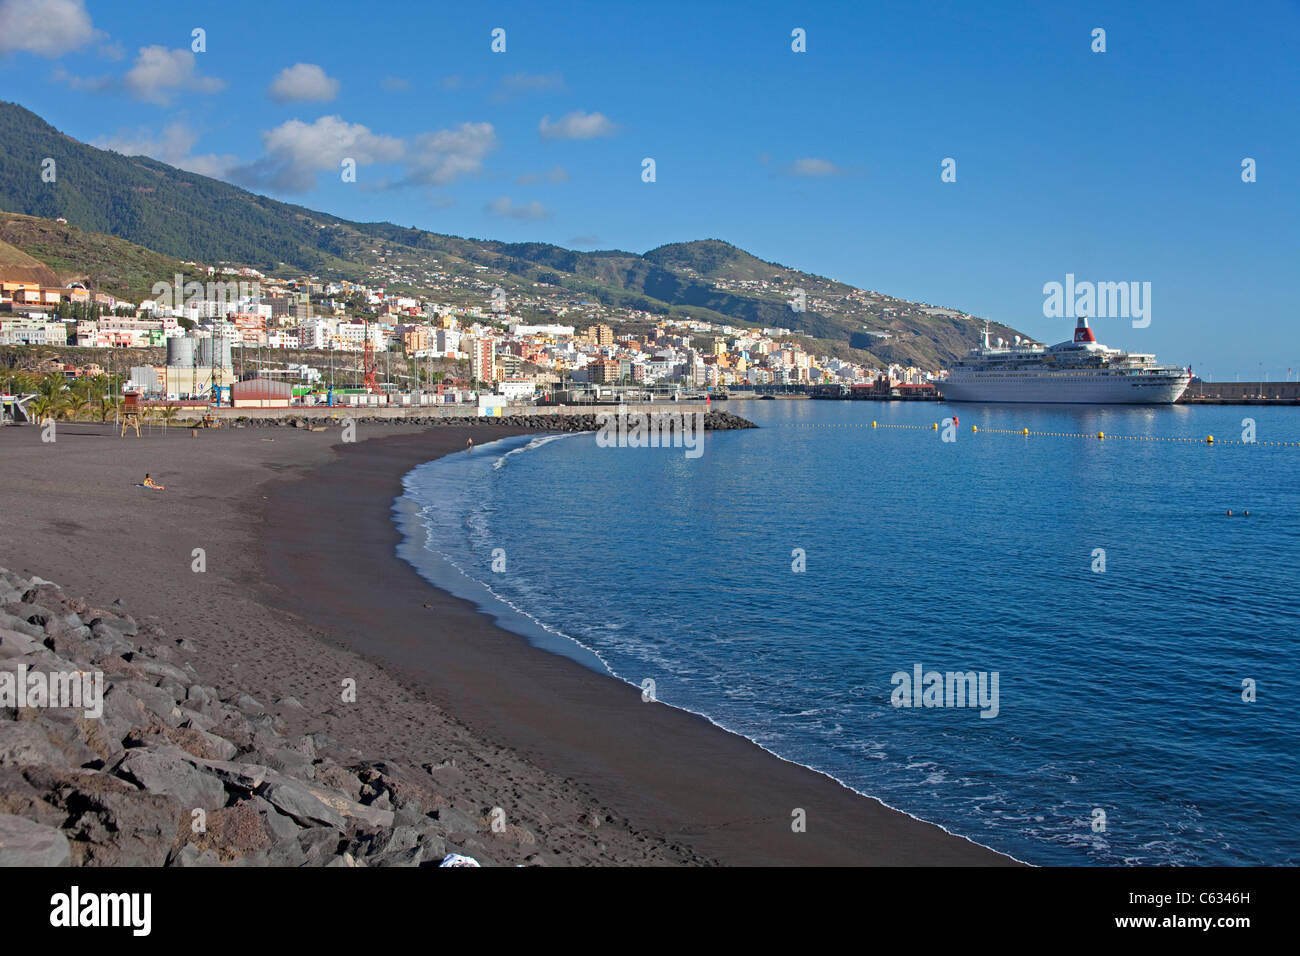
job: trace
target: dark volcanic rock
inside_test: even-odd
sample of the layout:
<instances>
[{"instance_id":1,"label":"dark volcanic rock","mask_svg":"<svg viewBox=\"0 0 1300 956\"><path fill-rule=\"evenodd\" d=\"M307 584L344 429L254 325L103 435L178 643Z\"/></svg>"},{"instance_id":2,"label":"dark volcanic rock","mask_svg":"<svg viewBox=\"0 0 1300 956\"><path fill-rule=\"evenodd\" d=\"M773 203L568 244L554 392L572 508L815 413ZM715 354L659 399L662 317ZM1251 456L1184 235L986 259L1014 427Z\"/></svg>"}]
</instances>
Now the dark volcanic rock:
<instances>
[{"instance_id":1,"label":"dark volcanic rock","mask_svg":"<svg viewBox=\"0 0 1300 956\"><path fill-rule=\"evenodd\" d=\"M0 867L63 866L70 862L70 850L67 838L58 829L18 816L0 813Z\"/></svg>"}]
</instances>

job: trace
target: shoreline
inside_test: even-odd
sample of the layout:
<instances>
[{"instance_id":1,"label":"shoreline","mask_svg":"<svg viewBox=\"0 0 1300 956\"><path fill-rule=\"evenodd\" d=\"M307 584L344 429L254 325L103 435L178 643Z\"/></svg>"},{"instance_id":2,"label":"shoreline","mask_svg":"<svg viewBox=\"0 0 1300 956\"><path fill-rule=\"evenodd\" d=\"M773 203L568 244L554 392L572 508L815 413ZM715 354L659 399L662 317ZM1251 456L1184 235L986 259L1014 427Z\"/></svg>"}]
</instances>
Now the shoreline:
<instances>
[{"instance_id":1,"label":"shoreline","mask_svg":"<svg viewBox=\"0 0 1300 956\"><path fill-rule=\"evenodd\" d=\"M474 443L540 431L481 424L458 427L359 426L356 443L340 443L339 433L292 429L173 430L122 440L107 427L60 423L56 443L42 443L40 428L0 429L10 506L0 530L0 565L40 576L107 608L117 599L136 619L188 644L196 673L225 697L254 696L294 734L326 734L344 757L421 767L467 833L456 845L490 865L1015 865L1014 860L880 804L688 712L641 701L639 690L498 627L475 606L429 585L395 550L400 537L391 509L413 467ZM510 826L498 835L485 822L494 807L503 808ZM134 487L147 471L168 490L159 494ZM340 679L356 680L356 702L339 702ZM793 833L790 816L797 807L807 812L807 832ZM195 547L207 554L204 574L192 568Z\"/></svg>"},{"instance_id":2,"label":"shoreline","mask_svg":"<svg viewBox=\"0 0 1300 956\"><path fill-rule=\"evenodd\" d=\"M331 633L336 640L412 681L436 703L488 739L561 776L585 782L601 802L616 807L636 828L658 833L726 865L1014 865L1016 861L851 790L821 772L787 761L698 714L641 701L639 689L559 654L532 646L525 638L504 629L471 602L434 587L396 553L402 538L391 512L408 471L437 457L425 436L419 434L386 436L336 448L337 456L305 477L269 488L262 559L268 572L265 600ZM335 515L324 535L325 553L348 553L346 567L323 556L313 514ZM537 430L469 426L476 443ZM795 808L807 812L807 832L794 833L790 822ZM427 617L440 617L443 634L430 641ZM383 589L382 609L365 597Z\"/></svg>"}]
</instances>

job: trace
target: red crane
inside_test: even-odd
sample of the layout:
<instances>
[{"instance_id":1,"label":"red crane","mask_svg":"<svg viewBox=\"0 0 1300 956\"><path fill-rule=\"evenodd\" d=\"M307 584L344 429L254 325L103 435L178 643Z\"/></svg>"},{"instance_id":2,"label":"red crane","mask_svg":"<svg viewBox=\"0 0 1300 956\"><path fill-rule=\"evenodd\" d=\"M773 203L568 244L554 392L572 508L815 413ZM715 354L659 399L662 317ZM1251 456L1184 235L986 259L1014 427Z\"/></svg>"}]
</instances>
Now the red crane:
<instances>
[{"instance_id":1,"label":"red crane","mask_svg":"<svg viewBox=\"0 0 1300 956\"><path fill-rule=\"evenodd\" d=\"M370 332L370 322L365 320L365 334L363 358L364 380L364 385L367 392L376 395L380 390L377 382L376 365L372 338Z\"/></svg>"}]
</instances>

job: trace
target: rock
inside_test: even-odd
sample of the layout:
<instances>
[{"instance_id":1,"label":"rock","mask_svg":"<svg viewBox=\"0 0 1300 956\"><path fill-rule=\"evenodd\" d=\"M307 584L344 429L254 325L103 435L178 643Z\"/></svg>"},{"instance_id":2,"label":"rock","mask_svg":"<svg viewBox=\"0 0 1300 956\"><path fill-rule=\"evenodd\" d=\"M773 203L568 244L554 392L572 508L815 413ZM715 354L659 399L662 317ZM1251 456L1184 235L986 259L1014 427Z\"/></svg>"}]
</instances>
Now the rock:
<instances>
[{"instance_id":1,"label":"rock","mask_svg":"<svg viewBox=\"0 0 1300 956\"><path fill-rule=\"evenodd\" d=\"M276 748L269 750L254 750L249 756L253 759L289 776L304 779L313 779L315 771L311 760L294 751L282 748Z\"/></svg>"},{"instance_id":2,"label":"rock","mask_svg":"<svg viewBox=\"0 0 1300 956\"><path fill-rule=\"evenodd\" d=\"M0 768L7 765L60 764L64 762L62 752L50 739L45 729L32 719L0 723Z\"/></svg>"},{"instance_id":3,"label":"rock","mask_svg":"<svg viewBox=\"0 0 1300 956\"><path fill-rule=\"evenodd\" d=\"M145 673L158 678L167 678L183 688L192 682L191 677L178 667L145 657L135 652L123 657ZM179 699L187 699L183 697Z\"/></svg>"},{"instance_id":4,"label":"rock","mask_svg":"<svg viewBox=\"0 0 1300 956\"><path fill-rule=\"evenodd\" d=\"M408 850L420 844L421 831L414 827L397 826L390 829L367 829L359 833L350 846L350 850L357 856L371 862L370 858L393 854Z\"/></svg>"},{"instance_id":5,"label":"rock","mask_svg":"<svg viewBox=\"0 0 1300 956\"><path fill-rule=\"evenodd\" d=\"M70 861L70 850L68 840L58 829L11 814L0 814L0 867L38 867L67 866Z\"/></svg>"},{"instance_id":6,"label":"rock","mask_svg":"<svg viewBox=\"0 0 1300 956\"><path fill-rule=\"evenodd\" d=\"M366 858L367 865L373 867L419 867L425 858L425 846L415 846L410 848L392 853L388 853L375 857Z\"/></svg>"},{"instance_id":7,"label":"rock","mask_svg":"<svg viewBox=\"0 0 1300 956\"><path fill-rule=\"evenodd\" d=\"M200 849L193 844L187 843L178 850L169 855L167 862L168 866L183 867L215 867L222 866L223 862L217 852L211 849Z\"/></svg>"},{"instance_id":8,"label":"rock","mask_svg":"<svg viewBox=\"0 0 1300 956\"><path fill-rule=\"evenodd\" d=\"M42 626L29 623L25 616L10 613L6 610L0 610L0 627L20 633L39 640L44 638L45 634Z\"/></svg>"},{"instance_id":9,"label":"rock","mask_svg":"<svg viewBox=\"0 0 1300 956\"><path fill-rule=\"evenodd\" d=\"M129 729L120 724L115 725L102 719L93 719L80 716L75 719L75 726L80 738L91 751L102 760L107 761L121 753L123 749L122 738Z\"/></svg>"},{"instance_id":10,"label":"rock","mask_svg":"<svg viewBox=\"0 0 1300 956\"><path fill-rule=\"evenodd\" d=\"M314 777L317 782L343 792L355 802L360 802L361 784L355 774L331 762L323 761L314 765Z\"/></svg>"},{"instance_id":11,"label":"rock","mask_svg":"<svg viewBox=\"0 0 1300 956\"><path fill-rule=\"evenodd\" d=\"M0 659L12 658L32 653L39 650L42 646L40 642L31 636L0 625Z\"/></svg>"},{"instance_id":12,"label":"rock","mask_svg":"<svg viewBox=\"0 0 1300 956\"><path fill-rule=\"evenodd\" d=\"M160 866L164 864L176 841L181 826L189 827L190 816L177 798L164 794L107 792L91 794L78 793L68 802L74 818L68 830L73 839L73 864L113 866Z\"/></svg>"},{"instance_id":13,"label":"rock","mask_svg":"<svg viewBox=\"0 0 1300 956\"><path fill-rule=\"evenodd\" d=\"M216 725L216 721L204 714L181 707L182 721L181 728L195 729L209 731Z\"/></svg>"},{"instance_id":14,"label":"rock","mask_svg":"<svg viewBox=\"0 0 1300 956\"><path fill-rule=\"evenodd\" d=\"M186 753L180 753L181 758L198 768L214 776L229 789L251 793L263 785L268 775L273 772L267 767L252 763L240 763L202 758Z\"/></svg>"},{"instance_id":15,"label":"rock","mask_svg":"<svg viewBox=\"0 0 1300 956\"><path fill-rule=\"evenodd\" d=\"M260 797L254 796L249 802L259 815L266 831L274 842L290 840L296 840L299 830L298 825L289 817L281 813L271 804Z\"/></svg>"},{"instance_id":16,"label":"rock","mask_svg":"<svg viewBox=\"0 0 1300 956\"><path fill-rule=\"evenodd\" d=\"M318 827L300 831L297 843L305 859L302 865L311 866L320 866L340 853L340 833L330 828Z\"/></svg>"},{"instance_id":17,"label":"rock","mask_svg":"<svg viewBox=\"0 0 1300 956\"><path fill-rule=\"evenodd\" d=\"M104 714L120 715L132 719L132 724L148 724L147 714L152 714L163 723L173 727L179 726L182 716L174 698L161 689L139 681L114 678L108 681L104 699Z\"/></svg>"},{"instance_id":18,"label":"rock","mask_svg":"<svg viewBox=\"0 0 1300 956\"><path fill-rule=\"evenodd\" d=\"M465 834L470 834L478 832L480 828L479 823L467 814L452 807L442 807L435 810L432 816L448 833Z\"/></svg>"},{"instance_id":19,"label":"rock","mask_svg":"<svg viewBox=\"0 0 1300 956\"><path fill-rule=\"evenodd\" d=\"M127 747L144 746L157 743L160 738L174 744L187 753L201 758L219 760L231 760L239 751L230 741L196 728L176 727L165 727L156 725L148 728L134 728L123 741Z\"/></svg>"},{"instance_id":20,"label":"rock","mask_svg":"<svg viewBox=\"0 0 1300 956\"><path fill-rule=\"evenodd\" d=\"M240 693L232 698L227 698L224 702L235 707L237 709L247 715L259 715L265 713L265 708L262 703L249 695L244 693Z\"/></svg>"},{"instance_id":21,"label":"rock","mask_svg":"<svg viewBox=\"0 0 1300 956\"><path fill-rule=\"evenodd\" d=\"M26 779L24 772L15 767L0 768L0 814L11 814L54 827L60 827L66 819L66 814L43 798L47 794Z\"/></svg>"},{"instance_id":22,"label":"rock","mask_svg":"<svg viewBox=\"0 0 1300 956\"><path fill-rule=\"evenodd\" d=\"M394 812L365 806L348 799L344 794L326 787L297 780L272 771L268 774L266 787L258 793L284 812L302 822L317 822L345 829L345 818L370 827L392 827ZM278 791L279 799L272 795L271 790ZM298 812L290 809L290 805L298 807Z\"/></svg>"},{"instance_id":23,"label":"rock","mask_svg":"<svg viewBox=\"0 0 1300 956\"><path fill-rule=\"evenodd\" d=\"M143 748L128 751L117 767L116 774L150 792L175 796L188 811L197 808L212 811L225 807L226 793L223 782L214 775L203 773L182 758L179 752Z\"/></svg>"},{"instance_id":24,"label":"rock","mask_svg":"<svg viewBox=\"0 0 1300 956\"><path fill-rule=\"evenodd\" d=\"M325 825L341 830L346 829L343 814L319 798L304 786L288 778L279 778L277 782L265 784L258 794L281 811L305 826Z\"/></svg>"},{"instance_id":25,"label":"rock","mask_svg":"<svg viewBox=\"0 0 1300 956\"><path fill-rule=\"evenodd\" d=\"M200 850L214 852L219 861L224 863L251 856L271 847L272 841L263 825L262 819L253 801L244 801L227 808L219 809L207 814L203 832L194 833L192 826L187 843Z\"/></svg>"}]
</instances>

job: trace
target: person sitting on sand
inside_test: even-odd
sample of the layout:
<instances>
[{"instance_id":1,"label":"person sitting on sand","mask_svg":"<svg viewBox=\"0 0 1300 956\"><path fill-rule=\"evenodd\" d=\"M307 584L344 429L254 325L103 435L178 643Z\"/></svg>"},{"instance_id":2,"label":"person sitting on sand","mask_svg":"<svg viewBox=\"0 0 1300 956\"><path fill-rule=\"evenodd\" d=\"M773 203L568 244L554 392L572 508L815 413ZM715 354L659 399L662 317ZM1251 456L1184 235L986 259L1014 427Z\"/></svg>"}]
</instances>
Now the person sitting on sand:
<instances>
[{"instance_id":1,"label":"person sitting on sand","mask_svg":"<svg viewBox=\"0 0 1300 956\"><path fill-rule=\"evenodd\" d=\"M163 486L154 482L149 473L146 474L141 486L157 490L165 490L165 486Z\"/></svg>"}]
</instances>

